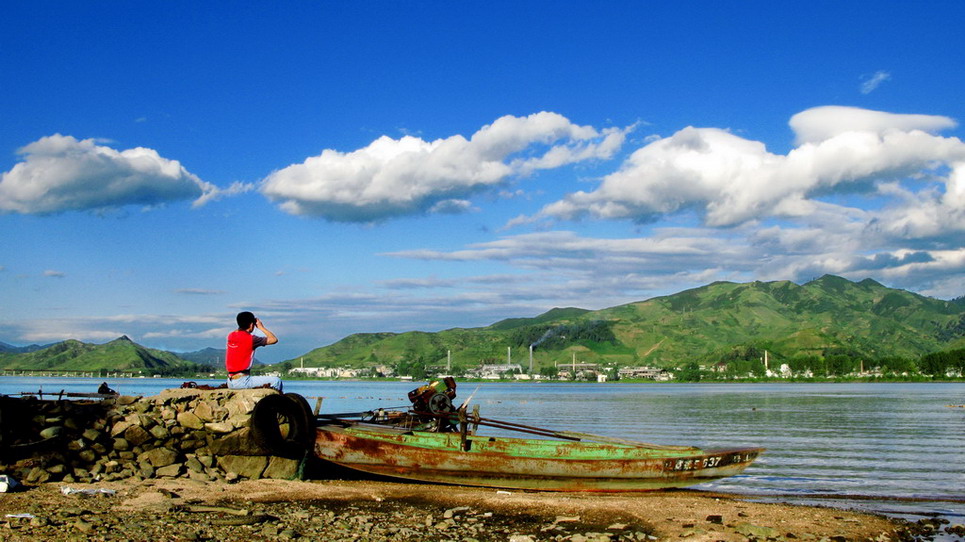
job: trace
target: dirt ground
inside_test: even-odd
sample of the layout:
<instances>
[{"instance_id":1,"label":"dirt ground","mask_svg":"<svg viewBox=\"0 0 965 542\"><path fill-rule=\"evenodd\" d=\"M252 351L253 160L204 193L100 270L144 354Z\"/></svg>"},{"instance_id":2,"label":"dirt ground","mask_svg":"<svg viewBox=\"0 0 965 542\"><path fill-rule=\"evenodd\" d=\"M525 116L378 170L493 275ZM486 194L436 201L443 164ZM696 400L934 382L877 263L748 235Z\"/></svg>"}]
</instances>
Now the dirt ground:
<instances>
[{"instance_id":1,"label":"dirt ground","mask_svg":"<svg viewBox=\"0 0 965 542\"><path fill-rule=\"evenodd\" d=\"M372 481L298 481L262 480L231 483L205 483L182 479L86 484L48 484L22 491L0 494L0 539L11 540L448 540L470 541L499 540L515 542L556 541L672 540L729 541L764 540L909 540L906 527L883 517L827 508L756 503L736 497L690 490L621 494L543 493Z\"/></svg>"}]
</instances>

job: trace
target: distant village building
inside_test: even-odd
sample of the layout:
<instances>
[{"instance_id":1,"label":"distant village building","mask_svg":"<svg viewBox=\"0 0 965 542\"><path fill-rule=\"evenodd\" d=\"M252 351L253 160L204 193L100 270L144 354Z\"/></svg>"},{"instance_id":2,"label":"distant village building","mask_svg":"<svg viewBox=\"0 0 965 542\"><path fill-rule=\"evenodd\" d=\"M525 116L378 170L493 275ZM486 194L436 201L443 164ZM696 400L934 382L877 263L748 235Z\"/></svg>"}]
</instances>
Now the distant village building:
<instances>
[{"instance_id":1,"label":"distant village building","mask_svg":"<svg viewBox=\"0 0 965 542\"><path fill-rule=\"evenodd\" d=\"M850 376L865 377L879 377L883 376L883 372L881 367L879 366L874 367L869 370L865 370L863 359L860 363L859 369L857 372L853 372Z\"/></svg>"},{"instance_id":2,"label":"distant village building","mask_svg":"<svg viewBox=\"0 0 965 542\"><path fill-rule=\"evenodd\" d=\"M332 371L336 371L334 369L319 367L296 367L298 368L293 368L288 372L295 374L324 378L332 376Z\"/></svg>"},{"instance_id":3,"label":"distant village building","mask_svg":"<svg viewBox=\"0 0 965 542\"><path fill-rule=\"evenodd\" d=\"M599 364L593 363L576 362L574 353L574 360L570 363L557 363L556 366L559 379L570 379L587 380L596 379L601 373Z\"/></svg>"},{"instance_id":4,"label":"distant village building","mask_svg":"<svg viewBox=\"0 0 965 542\"><path fill-rule=\"evenodd\" d=\"M793 372L788 364L781 364L779 370L776 372L766 368L766 376L774 378L778 377L781 378L790 378L793 376Z\"/></svg>"},{"instance_id":5,"label":"distant village building","mask_svg":"<svg viewBox=\"0 0 965 542\"><path fill-rule=\"evenodd\" d=\"M523 374L522 367L518 364L505 363L507 364L484 364L477 368L472 368L467 371L467 376L470 377L486 379L498 379L507 373L512 374Z\"/></svg>"},{"instance_id":6,"label":"distant village building","mask_svg":"<svg viewBox=\"0 0 965 542\"><path fill-rule=\"evenodd\" d=\"M395 371L392 367L385 365L379 365L374 368L374 373L381 377L391 377L395 375Z\"/></svg>"},{"instance_id":7,"label":"distant village building","mask_svg":"<svg viewBox=\"0 0 965 542\"><path fill-rule=\"evenodd\" d=\"M573 363L557 364L557 368L562 371L563 370L567 370L571 372L592 371L599 372L599 364L593 363L588 363L580 362L578 363Z\"/></svg>"},{"instance_id":8,"label":"distant village building","mask_svg":"<svg viewBox=\"0 0 965 542\"><path fill-rule=\"evenodd\" d=\"M558 378L563 380L567 379L580 380L596 380L601 373L594 369L580 370L574 373L565 369L560 369L558 373Z\"/></svg>"},{"instance_id":9,"label":"distant village building","mask_svg":"<svg viewBox=\"0 0 965 542\"><path fill-rule=\"evenodd\" d=\"M359 370L350 368L338 368L316 367L298 367L290 370L290 373L299 374L320 378L355 378L359 376Z\"/></svg>"},{"instance_id":10,"label":"distant village building","mask_svg":"<svg viewBox=\"0 0 965 542\"><path fill-rule=\"evenodd\" d=\"M619 369L618 373L619 379L648 379L658 381L671 380L672 374L665 369L654 367L644 366L642 367L626 367Z\"/></svg>"}]
</instances>

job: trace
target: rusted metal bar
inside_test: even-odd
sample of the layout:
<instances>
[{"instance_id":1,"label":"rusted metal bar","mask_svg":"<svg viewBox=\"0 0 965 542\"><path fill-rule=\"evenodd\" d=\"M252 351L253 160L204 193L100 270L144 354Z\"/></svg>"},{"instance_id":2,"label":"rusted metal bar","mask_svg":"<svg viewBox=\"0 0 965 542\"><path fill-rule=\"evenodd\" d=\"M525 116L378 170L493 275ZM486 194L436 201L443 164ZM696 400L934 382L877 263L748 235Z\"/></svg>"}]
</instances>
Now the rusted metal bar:
<instances>
[{"instance_id":1,"label":"rusted metal bar","mask_svg":"<svg viewBox=\"0 0 965 542\"><path fill-rule=\"evenodd\" d=\"M356 412L349 412L326 414L319 414L316 410L315 416L318 418L336 418L359 417L374 414L376 410L381 410L389 412L394 411L399 411L408 407L406 406L397 406L393 407L384 407L379 409Z\"/></svg>"},{"instance_id":2,"label":"rusted metal bar","mask_svg":"<svg viewBox=\"0 0 965 542\"><path fill-rule=\"evenodd\" d=\"M480 425L514 431L524 433L559 438L566 440L579 441L580 439L575 437L563 435L557 432L551 430L525 426L521 426L521 424L515 424L508 422L501 422L496 420L480 419L477 423Z\"/></svg>"},{"instance_id":3,"label":"rusted metal bar","mask_svg":"<svg viewBox=\"0 0 965 542\"><path fill-rule=\"evenodd\" d=\"M496 420L484 418L479 418L480 424L487 423L496 423L500 424L505 428L516 427L529 430L533 430L551 433L555 433L555 431L550 430L522 424L511 422L507 422Z\"/></svg>"},{"instance_id":4,"label":"rusted metal bar","mask_svg":"<svg viewBox=\"0 0 965 542\"><path fill-rule=\"evenodd\" d=\"M458 411L460 432L461 448L464 451L469 451L471 445L469 441L467 440L469 425L468 419L466 415L465 409L461 408Z\"/></svg>"},{"instance_id":5,"label":"rusted metal bar","mask_svg":"<svg viewBox=\"0 0 965 542\"><path fill-rule=\"evenodd\" d=\"M475 416L471 418L473 425L480 425L542 436L561 438L567 440L579 441L581 439L575 437L562 435L557 432L551 430L496 420L481 418ZM458 415L454 413L448 413L436 414L428 412L413 411L413 414L421 416L427 416L439 418L458 419Z\"/></svg>"}]
</instances>

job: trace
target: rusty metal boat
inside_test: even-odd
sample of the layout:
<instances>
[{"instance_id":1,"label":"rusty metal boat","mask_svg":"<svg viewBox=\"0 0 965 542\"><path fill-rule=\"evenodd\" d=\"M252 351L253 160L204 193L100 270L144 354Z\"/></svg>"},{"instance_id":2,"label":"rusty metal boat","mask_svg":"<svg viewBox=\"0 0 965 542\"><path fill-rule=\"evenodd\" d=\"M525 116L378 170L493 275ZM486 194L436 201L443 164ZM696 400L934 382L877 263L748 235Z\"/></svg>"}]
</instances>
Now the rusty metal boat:
<instances>
[{"instance_id":1,"label":"rusty metal boat","mask_svg":"<svg viewBox=\"0 0 965 542\"><path fill-rule=\"evenodd\" d=\"M417 481L500 488L553 491L643 491L687 486L734 475L743 471L764 450L757 448L719 450L652 448L644 444L631 444L502 437L462 436L458 433L437 433L421 431L404 431L394 428L355 425L350 427L324 426L318 428L314 450L317 457L363 472Z\"/></svg>"},{"instance_id":2,"label":"rusty metal boat","mask_svg":"<svg viewBox=\"0 0 965 542\"><path fill-rule=\"evenodd\" d=\"M315 456L339 465L367 473L415 481L524 490L617 492L654 490L687 486L739 474L763 452L763 448L710 449L642 443L618 438L583 433L561 432L479 417L478 408L468 414L465 402L460 408L451 408L456 383L448 380L443 383L433 382L410 393L414 408L405 413L368 412L354 420L344 415L318 415L313 450ZM479 425L534 434L542 438L479 435Z\"/></svg>"}]
</instances>

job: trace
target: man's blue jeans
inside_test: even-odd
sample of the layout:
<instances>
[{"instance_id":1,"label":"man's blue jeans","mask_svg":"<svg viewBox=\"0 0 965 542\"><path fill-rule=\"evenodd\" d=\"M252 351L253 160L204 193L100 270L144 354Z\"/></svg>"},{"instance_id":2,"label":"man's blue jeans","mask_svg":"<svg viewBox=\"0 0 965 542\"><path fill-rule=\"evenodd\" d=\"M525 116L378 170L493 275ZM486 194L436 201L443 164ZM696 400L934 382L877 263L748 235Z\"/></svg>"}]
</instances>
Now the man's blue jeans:
<instances>
[{"instance_id":1,"label":"man's blue jeans","mask_svg":"<svg viewBox=\"0 0 965 542\"><path fill-rule=\"evenodd\" d=\"M246 389L255 388L267 384L282 393L283 384L281 378L273 376L259 376L243 375L234 379L228 378L227 385L229 389Z\"/></svg>"}]
</instances>

